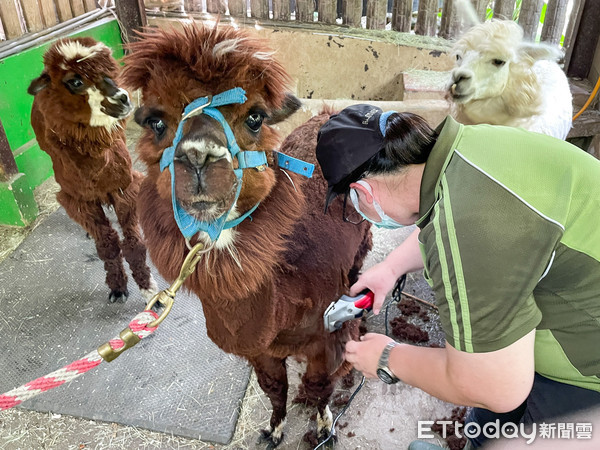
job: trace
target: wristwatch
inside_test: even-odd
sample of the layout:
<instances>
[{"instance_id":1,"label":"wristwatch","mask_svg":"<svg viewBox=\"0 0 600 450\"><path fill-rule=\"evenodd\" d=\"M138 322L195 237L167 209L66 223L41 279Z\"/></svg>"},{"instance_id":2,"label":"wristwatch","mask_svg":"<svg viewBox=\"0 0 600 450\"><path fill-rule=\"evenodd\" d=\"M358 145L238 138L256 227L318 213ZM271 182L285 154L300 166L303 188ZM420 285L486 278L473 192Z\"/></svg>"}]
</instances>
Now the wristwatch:
<instances>
[{"instance_id":1,"label":"wristwatch","mask_svg":"<svg viewBox=\"0 0 600 450\"><path fill-rule=\"evenodd\" d=\"M391 370L388 365L391 349L398 345L398 342L392 341L387 344L382 353L379 360L377 370L376 372L379 378L384 382L388 384L393 384L398 382L399 378L395 376Z\"/></svg>"}]
</instances>

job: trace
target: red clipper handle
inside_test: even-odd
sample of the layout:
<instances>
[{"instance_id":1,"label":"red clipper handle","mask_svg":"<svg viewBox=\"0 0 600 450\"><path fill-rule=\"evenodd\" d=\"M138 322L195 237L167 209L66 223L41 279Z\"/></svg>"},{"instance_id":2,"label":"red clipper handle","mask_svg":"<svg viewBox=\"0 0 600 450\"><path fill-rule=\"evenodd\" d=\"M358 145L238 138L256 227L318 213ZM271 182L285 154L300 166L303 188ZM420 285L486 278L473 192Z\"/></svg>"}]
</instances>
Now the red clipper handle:
<instances>
[{"instance_id":1,"label":"red clipper handle","mask_svg":"<svg viewBox=\"0 0 600 450\"><path fill-rule=\"evenodd\" d=\"M374 301L374 294L372 291L368 290L363 290L359 296L360 298L356 301L354 302L354 306L358 308L365 309L371 309L373 305Z\"/></svg>"}]
</instances>

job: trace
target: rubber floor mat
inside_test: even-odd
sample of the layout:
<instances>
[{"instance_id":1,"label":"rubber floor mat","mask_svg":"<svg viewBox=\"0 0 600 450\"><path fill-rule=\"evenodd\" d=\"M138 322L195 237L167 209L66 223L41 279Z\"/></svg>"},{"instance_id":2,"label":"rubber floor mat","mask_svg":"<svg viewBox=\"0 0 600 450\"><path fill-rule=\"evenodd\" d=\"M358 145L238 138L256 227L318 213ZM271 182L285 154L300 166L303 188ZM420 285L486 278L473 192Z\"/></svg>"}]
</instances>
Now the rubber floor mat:
<instances>
[{"instance_id":1,"label":"rubber floor mat","mask_svg":"<svg viewBox=\"0 0 600 450\"><path fill-rule=\"evenodd\" d=\"M110 363L105 362L72 382L49 391L23 403L20 407L146 428L151 430L226 444L233 436L241 402L249 380L250 368L244 360L222 352L207 336L200 300L181 290L177 295L172 312L155 333ZM129 278L129 300L125 303L109 304L103 264L97 256L94 243L79 226L70 220L62 207L39 225L0 267L0 394L77 360L119 333L135 315L144 309L145 302L125 265ZM161 290L169 286L151 265L154 276Z\"/></svg>"}]
</instances>

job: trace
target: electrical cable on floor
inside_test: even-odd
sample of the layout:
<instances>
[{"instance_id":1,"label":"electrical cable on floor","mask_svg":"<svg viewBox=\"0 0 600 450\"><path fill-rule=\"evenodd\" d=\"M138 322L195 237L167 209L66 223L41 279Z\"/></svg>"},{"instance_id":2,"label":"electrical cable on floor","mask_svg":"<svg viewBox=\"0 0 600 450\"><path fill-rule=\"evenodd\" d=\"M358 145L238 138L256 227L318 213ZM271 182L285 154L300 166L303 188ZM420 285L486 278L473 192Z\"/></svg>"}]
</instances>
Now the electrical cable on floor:
<instances>
[{"instance_id":1,"label":"electrical cable on floor","mask_svg":"<svg viewBox=\"0 0 600 450\"><path fill-rule=\"evenodd\" d=\"M406 281L406 274L403 274L397 281L392 291L392 300L386 305L385 312L385 332L386 336L389 336L388 329L388 311L391 304L396 304L400 301L403 289L404 289ZM363 375L359 385L351 395L348 401L340 412L336 416L332 424L331 430L327 438L316 446L313 450L318 450L326 443L335 436L335 427L339 419L345 412L350 405L353 399L363 386L366 379Z\"/></svg>"}]
</instances>

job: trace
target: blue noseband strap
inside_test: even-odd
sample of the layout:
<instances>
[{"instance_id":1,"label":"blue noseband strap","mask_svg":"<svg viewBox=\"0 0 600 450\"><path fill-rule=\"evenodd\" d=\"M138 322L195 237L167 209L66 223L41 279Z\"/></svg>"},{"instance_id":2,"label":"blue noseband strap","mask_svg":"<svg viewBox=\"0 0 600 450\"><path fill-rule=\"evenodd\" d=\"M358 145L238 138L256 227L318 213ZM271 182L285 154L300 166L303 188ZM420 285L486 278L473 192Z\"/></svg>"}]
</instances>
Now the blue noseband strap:
<instances>
[{"instance_id":1,"label":"blue noseband strap","mask_svg":"<svg viewBox=\"0 0 600 450\"><path fill-rule=\"evenodd\" d=\"M259 151L241 151L229 124L217 107L229 104L242 104L247 100L244 89L237 87L214 96L200 97L193 101L184 108L182 119L179 123L172 145L164 150L160 162L160 168L163 172L168 166L171 176L171 189L174 217L181 232L185 238L189 239L200 231L206 232L212 241L216 241L222 230L235 227L253 213L259 205L260 201L242 215L232 220L226 220L238 200L241 191L243 169L265 167L267 163L265 152ZM174 160L175 150L183 136L183 127L187 119L200 114L206 114L219 122L223 128L226 137L228 150L233 158L237 158L238 168L234 170L237 180L237 184L235 198L230 209L221 216L210 222L200 221L185 211L176 199L175 192L175 181ZM279 166L308 177L312 176L314 165L302 161L282 154L278 153Z\"/></svg>"}]
</instances>

